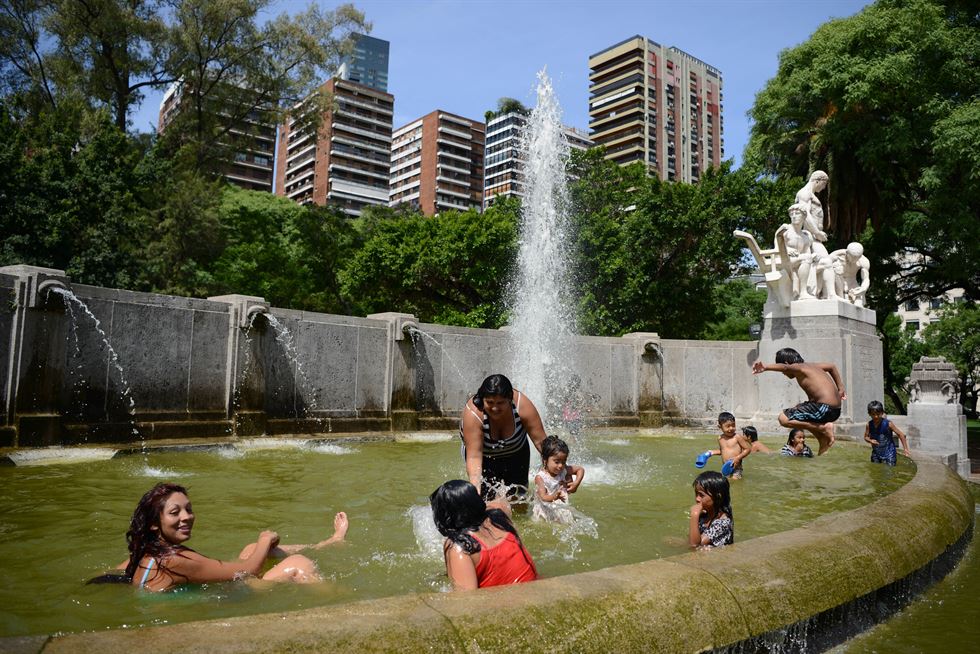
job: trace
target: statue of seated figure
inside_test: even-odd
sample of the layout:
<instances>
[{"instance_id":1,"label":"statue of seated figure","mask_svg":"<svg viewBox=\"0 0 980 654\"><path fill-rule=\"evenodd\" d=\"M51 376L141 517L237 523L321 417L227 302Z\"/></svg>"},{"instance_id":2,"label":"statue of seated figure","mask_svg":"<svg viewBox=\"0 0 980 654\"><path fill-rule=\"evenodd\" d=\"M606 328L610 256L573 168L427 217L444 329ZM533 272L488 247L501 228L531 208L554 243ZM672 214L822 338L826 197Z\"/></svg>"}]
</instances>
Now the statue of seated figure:
<instances>
[{"instance_id":1,"label":"statue of seated figure","mask_svg":"<svg viewBox=\"0 0 980 654\"><path fill-rule=\"evenodd\" d=\"M806 217L805 208L800 204L794 204L789 209L790 224L784 224L777 232L776 237L784 242L793 290L793 299L814 299L808 289L811 267L815 256L813 249L815 240L812 234L804 228Z\"/></svg>"}]
</instances>

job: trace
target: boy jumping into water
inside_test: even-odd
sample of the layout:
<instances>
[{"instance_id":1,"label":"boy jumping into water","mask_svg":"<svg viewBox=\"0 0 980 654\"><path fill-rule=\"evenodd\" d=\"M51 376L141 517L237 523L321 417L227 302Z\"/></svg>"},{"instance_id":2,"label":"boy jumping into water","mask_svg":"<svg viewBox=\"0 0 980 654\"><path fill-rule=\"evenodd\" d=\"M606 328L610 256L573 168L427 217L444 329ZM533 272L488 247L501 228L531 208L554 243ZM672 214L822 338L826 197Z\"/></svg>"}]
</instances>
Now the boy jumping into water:
<instances>
[{"instance_id":1,"label":"boy jumping into water","mask_svg":"<svg viewBox=\"0 0 980 654\"><path fill-rule=\"evenodd\" d=\"M824 453L835 443L835 428L833 423L839 418L841 402L846 399L844 385L837 367L832 363L806 363L798 352L791 348L784 348L775 353L776 364L765 364L760 361L754 363L753 372L757 374L767 371L775 371L796 380L808 397L808 401L800 403L795 407L786 409L779 415L779 423L786 428L800 428L810 431L816 438L819 444L818 456Z\"/></svg>"}]
</instances>

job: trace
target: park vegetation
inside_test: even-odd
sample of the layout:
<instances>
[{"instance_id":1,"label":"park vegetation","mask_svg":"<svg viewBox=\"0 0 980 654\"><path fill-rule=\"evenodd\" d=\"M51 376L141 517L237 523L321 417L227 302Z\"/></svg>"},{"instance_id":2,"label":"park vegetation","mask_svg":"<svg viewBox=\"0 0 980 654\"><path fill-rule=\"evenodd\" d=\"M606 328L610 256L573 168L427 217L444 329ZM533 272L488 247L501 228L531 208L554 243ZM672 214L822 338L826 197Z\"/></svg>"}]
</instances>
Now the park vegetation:
<instances>
[{"instance_id":1,"label":"park vegetation","mask_svg":"<svg viewBox=\"0 0 980 654\"><path fill-rule=\"evenodd\" d=\"M4 0L0 16L0 265L21 263L64 269L75 282L198 297L235 292L263 296L275 306L359 315L382 311L406 311L425 321L495 329L508 321L507 298L516 253L520 204L501 200L484 212L447 212L428 218L408 207L372 208L353 221L332 208L301 206L276 196L233 188L210 173L227 153L229 123L259 110L272 122L318 87L352 44L350 34L370 30L364 16L351 5L265 19L271 0ZM768 242L809 171L820 168L831 174L826 200L831 249L860 239L873 263L872 295L886 352L886 387L893 406L903 410L903 381L920 354L943 354L962 370L965 394L973 391L968 378L980 365L976 300L980 299L980 15L967 0L879 0L853 17L827 22L804 43L782 53L777 74L759 93L751 112L753 131L741 169L727 163L704 172L698 184L667 182L648 176L640 163L621 168L605 160L600 149L574 154L569 165L573 210L570 216L579 330L599 336L649 330L671 338L748 339L750 324L760 322L765 294L744 278L750 267L732 230L743 229ZM147 90L165 88L180 79L189 100L165 134L148 133L131 121ZM951 288L963 288L967 301L942 311L920 341L901 331L892 311L907 298L939 296ZM492 114L526 109L506 97Z\"/></svg>"}]
</instances>

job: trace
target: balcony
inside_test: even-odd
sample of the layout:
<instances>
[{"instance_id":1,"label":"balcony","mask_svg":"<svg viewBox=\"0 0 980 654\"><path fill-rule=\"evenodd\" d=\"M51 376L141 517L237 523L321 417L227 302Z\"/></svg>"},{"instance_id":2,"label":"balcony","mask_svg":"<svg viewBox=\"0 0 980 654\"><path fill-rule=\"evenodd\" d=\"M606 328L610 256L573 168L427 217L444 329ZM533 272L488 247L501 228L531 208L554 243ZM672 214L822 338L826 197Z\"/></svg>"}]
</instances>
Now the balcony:
<instances>
[{"instance_id":1,"label":"balcony","mask_svg":"<svg viewBox=\"0 0 980 654\"><path fill-rule=\"evenodd\" d=\"M331 162L327 170L331 171L338 170L374 178L383 181L387 184L390 177L388 173L380 173L351 166Z\"/></svg>"}]
</instances>

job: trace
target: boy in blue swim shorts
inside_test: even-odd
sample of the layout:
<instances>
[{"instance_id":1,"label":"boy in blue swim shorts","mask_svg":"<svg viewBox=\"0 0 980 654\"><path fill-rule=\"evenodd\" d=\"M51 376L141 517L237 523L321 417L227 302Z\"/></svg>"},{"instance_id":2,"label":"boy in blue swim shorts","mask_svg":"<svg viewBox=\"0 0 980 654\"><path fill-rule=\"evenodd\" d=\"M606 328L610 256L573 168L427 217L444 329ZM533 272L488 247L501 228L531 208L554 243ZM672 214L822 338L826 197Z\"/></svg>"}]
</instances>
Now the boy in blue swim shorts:
<instances>
[{"instance_id":1,"label":"boy in blue swim shorts","mask_svg":"<svg viewBox=\"0 0 980 654\"><path fill-rule=\"evenodd\" d=\"M776 353L776 364L765 364L760 361L754 362L753 371L756 375L768 371L780 372L788 378L795 379L807 396L808 400L785 410L779 416L779 423L786 428L800 428L812 432L819 444L818 456L831 448L835 441L835 428L833 423L840 417L842 401L846 399L844 385L837 366L830 362L806 363L798 352L791 348L783 348Z\"/></svg>"}]
</instances>

